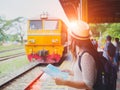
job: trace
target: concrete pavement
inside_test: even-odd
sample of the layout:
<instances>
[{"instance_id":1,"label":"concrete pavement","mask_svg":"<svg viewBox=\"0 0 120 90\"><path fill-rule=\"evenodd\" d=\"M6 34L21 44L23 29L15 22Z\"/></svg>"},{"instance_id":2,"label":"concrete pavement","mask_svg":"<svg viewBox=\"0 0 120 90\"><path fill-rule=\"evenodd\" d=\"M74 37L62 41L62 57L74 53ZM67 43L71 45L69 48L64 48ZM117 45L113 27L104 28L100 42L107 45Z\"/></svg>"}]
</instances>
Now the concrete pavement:
<instances>
[{"instance_id":1,"label":"concrete pavement","mask_svg":"<svg viewBox=\"0 0 120 90\"><path fill-rule=\"evenodd\" d=\"M120 71L118 72L117 86L116 86L117 87L116 90L120 90ZM120 70L120 69L119 69Z\"/></svg>"}]
</instances>

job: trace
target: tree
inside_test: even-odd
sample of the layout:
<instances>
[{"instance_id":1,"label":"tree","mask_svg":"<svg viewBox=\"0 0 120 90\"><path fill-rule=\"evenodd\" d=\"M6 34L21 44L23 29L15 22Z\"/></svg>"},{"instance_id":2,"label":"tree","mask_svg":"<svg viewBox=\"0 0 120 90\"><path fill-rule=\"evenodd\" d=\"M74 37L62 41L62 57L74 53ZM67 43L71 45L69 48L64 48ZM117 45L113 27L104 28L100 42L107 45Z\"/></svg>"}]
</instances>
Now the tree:
<instances>
[{"instance_id":1,"label":"tree","mask_svg":"<svg viewBox=\"0 0 120 90\"><path fill-rule=\"evenodd\" d=\"M23 38L25 35L25 30L26 32L25 27L26 19L25 18L21 18L20 22L14 22L13 25L13 27L17 30L15 31L19 38L20 38L20 41L23 45Z\"/></svg>"},{"instance_id":2,"label":"tree","mask_svg":"<svg viewBox=\"0 0 120 90\"><path fill-rule=\"evenodd\" d=\"M5 19L4 17L0 16L0 43L4 42L6 40L7 36L6 36L5 32L4 32L7 27L8 23Z\"/></svg>"},{"instance_id":3,"label":"tree","mask_svg":"<svg viewBox=\"0 0 120 90\"><path fill-rule=\"evenodd\" d=\"M102 23L100 24L90 24L90 29L95 37L100 37L102 33L104 33L106 31L106 27L107 28L111 25L107 23Z\"/></svg>"},{"instance_id":4,"label":"tree","mask_svg":"<svg viewBox=\"0 0 120 90\"><path fill-rule=\"evenodd\" d=\"M7 34L5 32L14 26L14 23L20 23L24 21L25 19L23 17L19 17L12 20L6 20L5 17L0 16L0 41L1 43L5 41L6 41L7 37Z\"/></svg>"},{"instance_id":5,"label":"tree","mask_svg":"<svg viewBox=\"0 0 120 90\"><path fill-rule=\"evenodd\" d=\"M96 37L94 38L98 37L101 43L104 45L106 36L109 35L111 35L113 39L112 39L113 41L115 37L116 37L120 38L120 33L119 35L120 31L120 23L104 23L102 24L90 24L90 28L93 34L93 37ZM97 34L96 35L96 33L97 33Z\"/></svg>"},{"instance_id":6,"label":"tree","mask_svg":"<svg viewBox=\"0 0 120 90\"><path fill-rule=\"evenodd\" d=\"M113 24L109 24L109 28L107 28L105 32L103 34L104 37L108 35L110 35L114 38L113 39L117 37L118 38L120 38L120 23L111 23Z\"/></svg>"}]
</instances>

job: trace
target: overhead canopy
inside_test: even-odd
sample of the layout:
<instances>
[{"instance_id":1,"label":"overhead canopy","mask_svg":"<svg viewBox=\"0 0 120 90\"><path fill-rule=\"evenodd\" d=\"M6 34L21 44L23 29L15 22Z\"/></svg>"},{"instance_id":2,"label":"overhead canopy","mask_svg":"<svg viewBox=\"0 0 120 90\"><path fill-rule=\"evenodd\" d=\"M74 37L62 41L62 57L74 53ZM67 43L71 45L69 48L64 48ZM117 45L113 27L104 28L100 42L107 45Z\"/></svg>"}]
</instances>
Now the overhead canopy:
<instances>
[{"instance_id":1,"label":"overhead canopy","mask_svg":"<svg viewBox=\"0 0 120 90\"><path fill-rule=\"evenodd\" d=\"M110 22L108 23L120 22L120 0L88 0L88 22L95 23L101 23Z\"/></svg>"},{"instance_id":2,"label":"overhead canopy","mask_svg":"<svg viewBox=\"0 0 120 90\"><path fill-rule=\"evenodd\" d=\"M87 2L83 3L83 0L59 0L65 12L65 13L69 20L76 19L78 19L78 6L79 4L82 5L82 7L80 6L79 10L80 9L82 8L82 12L80 13L82 17L81 18L86 15L86 21L90 23L113 23L120 22L120 0L87 0L85 1ZM85 14L83 16L82 13L83 13ZM82 4L80 4L81 2ZM85 13L83 12L87 12ZM88 8L85 8L86 7Z\"/></svg>"},{"instance_id":3,"label":"overhead canopy","mask_svg":"<svg viewBox=\"0 0 120 90\"><path fill-rule=\"evenodd\" d=\"M79 19L78 18L78 10L77 10L80 0L59 0L62 6L65 13L69 20L70 21Z\"/></svg>"}]
</instances>

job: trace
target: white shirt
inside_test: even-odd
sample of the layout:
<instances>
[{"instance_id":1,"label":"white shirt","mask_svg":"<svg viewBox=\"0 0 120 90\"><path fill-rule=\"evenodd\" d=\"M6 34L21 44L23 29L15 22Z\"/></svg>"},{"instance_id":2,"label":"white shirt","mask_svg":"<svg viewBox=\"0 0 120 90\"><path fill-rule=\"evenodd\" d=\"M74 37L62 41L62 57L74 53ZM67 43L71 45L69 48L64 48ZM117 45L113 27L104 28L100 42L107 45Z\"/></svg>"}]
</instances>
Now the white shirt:
<instances>
[{"instance_id":1,"label":"white shirt","mask_svg":"<svg viewBox=\"0 0 120 90\"><path fill-rule=\"evenodd\" d=\"M85 52L81 58L81 66L82 72L80 69L78 65L79 55L73 66L74 75L73 79L74 81L85 82L87 86L91 88L91 90L92 90L93 84L94 84L97 73L97 71L95 61L92 56L88 53L86 51L86 54ZM84 89L69 89L72 90L86 90Z\"/></svg>"}]
</instances>

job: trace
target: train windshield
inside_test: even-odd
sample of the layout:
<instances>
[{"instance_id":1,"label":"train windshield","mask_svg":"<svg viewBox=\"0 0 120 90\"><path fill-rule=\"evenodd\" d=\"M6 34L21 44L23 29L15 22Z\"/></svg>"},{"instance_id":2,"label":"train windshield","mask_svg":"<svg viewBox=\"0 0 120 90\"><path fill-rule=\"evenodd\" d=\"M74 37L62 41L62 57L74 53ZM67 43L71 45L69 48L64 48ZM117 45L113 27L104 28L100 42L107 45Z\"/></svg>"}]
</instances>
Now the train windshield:
<instances>
[{"instance_id":1,"label":"train windshield","mask_svg":"<svg viewBox=\"0 0 120 90\"><path fill-rule=\"evenodd\" d=\"M58 21L57 20L55 21L47 21L47 19L44 23L44 29L47 30L57 30L58 28Z\"/></svg>"},{"instance_id":2,"label":"train windshield","mask_svg":"<svg viewBox=\"0 0 120 90\"><path fill-rule=\"evenodd\" d=\"M30 29L33 30L38 30L42 29L42 21L40 20L31 20L30 23Z\"/></svg>"}]
</instances>

